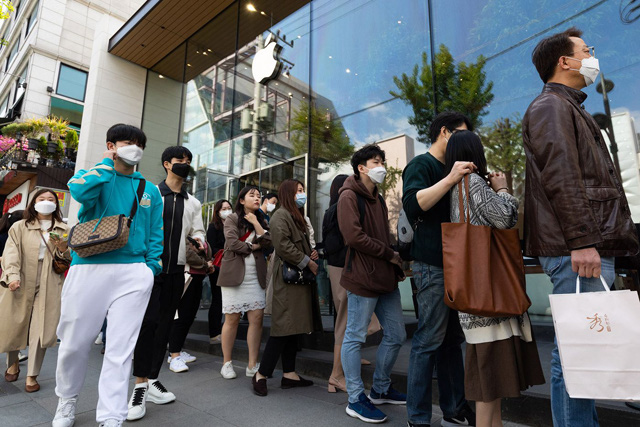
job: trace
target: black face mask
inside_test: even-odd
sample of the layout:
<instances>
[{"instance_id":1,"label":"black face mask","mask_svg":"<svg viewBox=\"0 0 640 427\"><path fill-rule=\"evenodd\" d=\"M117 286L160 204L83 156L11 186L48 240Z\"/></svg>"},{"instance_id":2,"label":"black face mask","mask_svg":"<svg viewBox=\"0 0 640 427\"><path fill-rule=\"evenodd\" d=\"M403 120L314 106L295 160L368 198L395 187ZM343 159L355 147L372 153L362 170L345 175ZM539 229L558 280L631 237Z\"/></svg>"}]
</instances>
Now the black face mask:
<instances>
[{"instance_id":1,"label":"black face mask","mask_svg":"<svg viewBox=\"0 0 640 427\"><path fill-rule=\"evenodd\" d=\"M171 171L178 176L182 178L186 178L189 174L191 167L186 163L174 163L172 166Z\"/></svg>"}]
</instances>

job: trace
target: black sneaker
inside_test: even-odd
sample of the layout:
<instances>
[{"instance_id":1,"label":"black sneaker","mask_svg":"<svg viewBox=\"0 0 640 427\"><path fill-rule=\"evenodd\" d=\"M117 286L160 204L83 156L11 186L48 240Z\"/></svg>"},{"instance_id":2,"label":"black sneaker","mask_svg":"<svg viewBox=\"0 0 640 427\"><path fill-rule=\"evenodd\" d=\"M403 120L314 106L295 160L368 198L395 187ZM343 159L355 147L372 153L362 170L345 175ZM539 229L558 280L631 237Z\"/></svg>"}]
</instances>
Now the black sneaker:
<instances>
[{"instance_id":1,"label":"black sneaker","mask_svg":"<svg viewBox=\"0 0 640 427\"><path fill-rule=\"evenodd\" d=\"M414 423L413 423L409 421L408 420L407 425L409 427L430 427L430 424Z\"/></svg>"},{"instance_id":2,"label":"black sneaker","mask_svg":"<svg viewBox=\"0 0 640 427\"><path fill-rule=\"evenodd\" d=\"M465 404L459 412L453 417L444 417L441 422L441 426L445 427L464 426L476 426L476 418L475 414L471 409L468 404Z\"/></svg>"}]
</instances>

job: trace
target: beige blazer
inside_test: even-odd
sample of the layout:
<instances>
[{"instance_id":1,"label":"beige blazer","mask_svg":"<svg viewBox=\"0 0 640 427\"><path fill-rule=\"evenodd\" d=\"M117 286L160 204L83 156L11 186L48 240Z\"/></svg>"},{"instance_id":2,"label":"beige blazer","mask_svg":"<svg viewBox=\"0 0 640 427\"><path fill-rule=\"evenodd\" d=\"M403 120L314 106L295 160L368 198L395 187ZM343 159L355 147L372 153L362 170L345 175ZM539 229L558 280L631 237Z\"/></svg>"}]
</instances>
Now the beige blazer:
<instances>
[{"instance_id":1,"label":"beige blazer","mask_svg":"<svg viewBox=\"0 0 640 427\"><path fill-rule=\"evenodd\" d=\"M0 312L0 353L24 349L27 345L29 326L32 319L37 319L41 346L45 348L54 346L57 340L56 331L60 315L61 294L64 278L52 270L52 257L49 251L45 250L40 280L39 298L36 307L35 300L39 250L41 242L40 225L39 220L27 225L24 219L14 224L9 231L9 236L2 257L2 275L0 279ZM67 224L55 222L54 231L61 235L68 233ZM6 286L16 280L20 280L20 288L11 292ZM71 260L69 250L63 254L57 253ZM49 242L49 247L55 251L53 244Z\"/></svg>"}]
</instances>

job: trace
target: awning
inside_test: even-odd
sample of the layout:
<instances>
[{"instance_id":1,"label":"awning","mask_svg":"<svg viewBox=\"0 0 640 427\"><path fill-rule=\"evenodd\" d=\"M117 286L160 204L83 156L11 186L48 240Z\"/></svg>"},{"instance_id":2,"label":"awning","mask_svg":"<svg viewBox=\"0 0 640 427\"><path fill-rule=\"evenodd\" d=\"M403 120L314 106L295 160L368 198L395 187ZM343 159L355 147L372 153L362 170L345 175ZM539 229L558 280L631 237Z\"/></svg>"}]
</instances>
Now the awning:
<instances>
[{"instance_id":1,"label":"awning","mask_svg":"<svg viewBox=\"0 0 640 427\"><path fill-rule=\"evenodd\" d=\"M148 0L116 33L109 41L109 52L146 68L151 69L175 80L186 82L203 72L221 60L234 53L237 47L244 46L260 34L308 3L308 0L256 0L252 2L257 10L264 11L265 15L247 10L247 3L230 0Z\"/></svg>"}]
</instances>

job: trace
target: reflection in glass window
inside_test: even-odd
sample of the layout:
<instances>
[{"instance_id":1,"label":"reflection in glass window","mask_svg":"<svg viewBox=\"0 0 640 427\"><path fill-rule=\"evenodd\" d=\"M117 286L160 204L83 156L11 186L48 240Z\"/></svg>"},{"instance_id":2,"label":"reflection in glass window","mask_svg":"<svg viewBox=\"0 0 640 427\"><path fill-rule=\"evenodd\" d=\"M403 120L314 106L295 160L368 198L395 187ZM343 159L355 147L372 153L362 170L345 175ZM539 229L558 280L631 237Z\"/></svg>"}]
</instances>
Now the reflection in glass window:
<instances>
[{"instance_id":1,"label":"reflection in glass window","mask_svg":"<svg viewBox=\"0 0 640 427\"><path fill-rule=\"evenodd\" d=\"M12 62L17 55L20 47L19 43L19 39L13 46L8 57L5 69L5 72L9 67Z\"/></svg>"},{"instance_id":2,"label":"reflection in glass window","mask_svg":"<svg viewBox=\"0 0 640 427\"><path fill-rule=\"evenodd\" d=\"M84 101L88 73L61 63L56 93L67 97L81 101Z\"/></svg>"},{"instance_id":3,"label":"reflection in glass window","mask_svg":"<svg viewBox=\"0 0 640 427\"><path fill-rule=\"evenodd\" d=\"M37 21L38 17L39 10L39 1L34 8L32 12L27 21L27 34L29 34Z\"/></svg>"}]
</instances>

